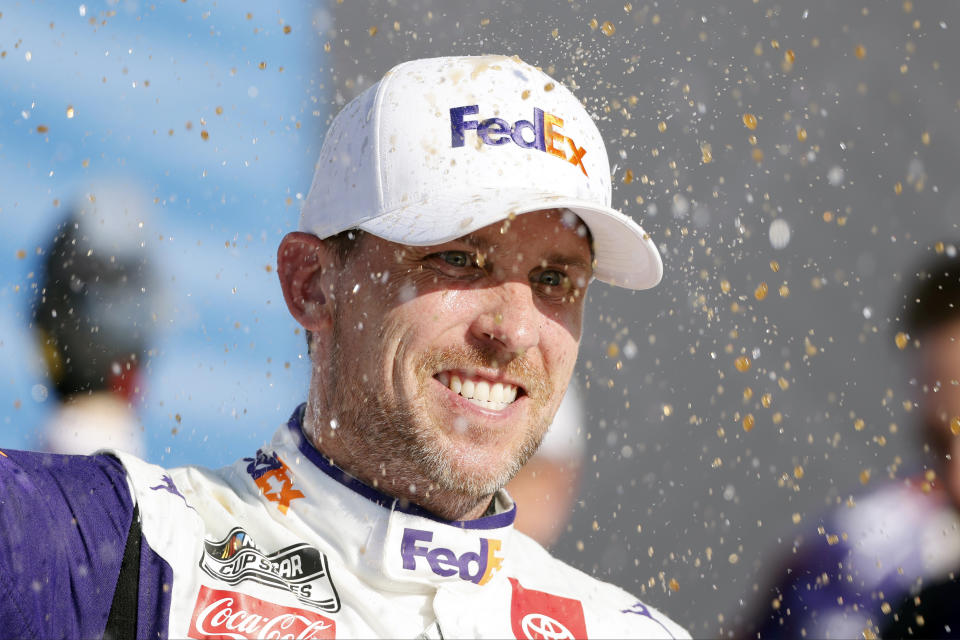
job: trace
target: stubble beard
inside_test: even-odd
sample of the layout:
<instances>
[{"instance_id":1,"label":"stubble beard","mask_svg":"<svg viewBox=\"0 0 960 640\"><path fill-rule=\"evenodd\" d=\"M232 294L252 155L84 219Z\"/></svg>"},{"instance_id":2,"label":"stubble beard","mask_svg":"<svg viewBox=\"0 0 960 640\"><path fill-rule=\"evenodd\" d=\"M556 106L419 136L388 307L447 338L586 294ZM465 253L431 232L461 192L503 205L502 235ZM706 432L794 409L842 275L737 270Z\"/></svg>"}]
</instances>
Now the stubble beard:
<instances>
[{"instance_id":1,"label":"stubble beard","mask_svg":"<svg viewBox=\"0 0 960 640\"><path fill-rule=\"evenodd\" d=\"M333 394L328 398L337 400L337 434L351 450L354 460L361 460L375 469L374 486L394 495L407 496L412 502L422 503L430 494L460 503L449 505L451 512L463 511L504 487L536 452L552 418L546 407L551 388L546 375L522 358L515 358L504 368L508 374L524 381L530 398L530 424L517 427L526 429L524 437L513 450L503 452L497 469L472 468L469 461L460 464L461 455L443 436L456 428L471 438L482 439L485 427L481 424L441 425L428 409L425 394L421 392L440 368L466 369L491 366L494 359L491 353L475 348L463 347L424 354L415 365L417 395L404 404L366 385L360 388L357 377L351 370L350 362L358 359L357 354L343 354L342 323L334 322L334 346L330 361Z\"/></svg>"}]
</instances>

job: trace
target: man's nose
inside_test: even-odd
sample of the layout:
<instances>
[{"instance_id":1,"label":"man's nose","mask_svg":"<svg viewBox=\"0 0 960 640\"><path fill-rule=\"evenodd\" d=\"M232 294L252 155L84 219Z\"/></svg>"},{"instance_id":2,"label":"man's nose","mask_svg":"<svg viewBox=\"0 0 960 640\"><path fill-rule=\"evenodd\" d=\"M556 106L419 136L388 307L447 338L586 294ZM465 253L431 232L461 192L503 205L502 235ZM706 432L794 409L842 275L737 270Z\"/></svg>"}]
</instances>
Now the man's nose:
<instances>
[{"instance_id":1,"label":"man's nose","mask_svg":"<svg viewBox=\"0 0 960 640\"><path fill-rule=\"evenodd\" d=\"M509 280L487 290L488 295L480 312L471 324L470 331L474 338L484 346L502 352L511 358L524 354L528 350L538 345L542 318L535 302L533 292L529 284Z\"/></svg>"}]
</instances>

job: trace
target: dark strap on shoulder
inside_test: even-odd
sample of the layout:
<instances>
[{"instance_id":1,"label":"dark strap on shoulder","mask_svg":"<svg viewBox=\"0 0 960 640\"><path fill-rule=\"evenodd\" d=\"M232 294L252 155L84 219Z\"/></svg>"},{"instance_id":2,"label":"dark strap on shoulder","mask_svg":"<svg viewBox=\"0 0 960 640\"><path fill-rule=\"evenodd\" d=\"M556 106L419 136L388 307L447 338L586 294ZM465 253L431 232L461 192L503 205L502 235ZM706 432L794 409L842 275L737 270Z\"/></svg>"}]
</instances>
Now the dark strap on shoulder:
<instances>
[{"instance_id":1,"label":"dark strap on shoulder","mask_svg":"<svg viewBox=\"0 0 960 640\"><path fill-rule=\"evenodd\" d=\"M137 638L137 621L141 534L141 529L138 506L134 505L131 523L127 538L123 557L110 611L104 632L104 640L121 640Z\"/></svg>"}]
</instances>

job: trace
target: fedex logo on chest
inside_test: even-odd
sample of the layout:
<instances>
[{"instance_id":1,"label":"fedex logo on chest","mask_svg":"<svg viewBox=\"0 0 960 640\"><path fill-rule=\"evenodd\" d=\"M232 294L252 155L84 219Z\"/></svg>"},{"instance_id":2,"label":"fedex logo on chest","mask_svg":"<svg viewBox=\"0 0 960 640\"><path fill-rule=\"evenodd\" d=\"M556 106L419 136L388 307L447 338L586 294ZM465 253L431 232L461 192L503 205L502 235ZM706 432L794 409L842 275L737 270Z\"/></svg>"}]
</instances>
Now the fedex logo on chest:
<instances>
[{"instance_id":1,"label":"fedex logo on chest","mask_svg":"<svg viewBox=\"0 0 960 640\"><path fill-rule=\"evenodd\" d=\"M512 143L522 148L539 150L565 160L580 168L584 176L589 176L582 161L587 150L577 145L573 139L563 134L560 130L564 123L562 118L534 107L532 121L522 119L512 123L497 117L475 120L466 118L480 113L478 104L450 108L451 143L453 148L465 146L465 132L469 130L475 131L478 138L483 144L495 146Z\"/></svg>"},{"instance_id":2,"label":"fedex logo on chest","mask_svg":"<svg viewBox=\"0 0 960 640\"><path fill-rule=\"evenodd\" d=\"M485 585L502 566L503 558L496 554L501 549L501 541L497 539L479 537L479 549L458 554L453 550L439 545L429 545L434 536L433 532L412 528L405 528L401 543L401 554L403 570L417 570L419 557L423 559L419 563L425 563L433 573L441 577L450 577L458 575L460 579L479 585Z\"/></svg>"}]
</instances>

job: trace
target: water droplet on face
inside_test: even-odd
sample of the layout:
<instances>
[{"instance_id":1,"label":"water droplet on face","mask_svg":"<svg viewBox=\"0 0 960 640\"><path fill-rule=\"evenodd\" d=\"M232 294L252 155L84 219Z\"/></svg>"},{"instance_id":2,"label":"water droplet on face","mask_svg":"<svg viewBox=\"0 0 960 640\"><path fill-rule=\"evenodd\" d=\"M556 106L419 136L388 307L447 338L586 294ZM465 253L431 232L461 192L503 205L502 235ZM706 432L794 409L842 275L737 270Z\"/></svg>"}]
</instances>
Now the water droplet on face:
<instances>
[{"instance_id":1,"label":"water droplet on face","mask_svg":"<svg viewBox=\"0 0 960 640\"><path fill-rule=\"evenodd\" d=\"M400 303L404 303L409 302L416 297L416 288L412 285L408 284L403 286L400 290L398 294L398 298Z\"/></svg>"}]
</instances>

